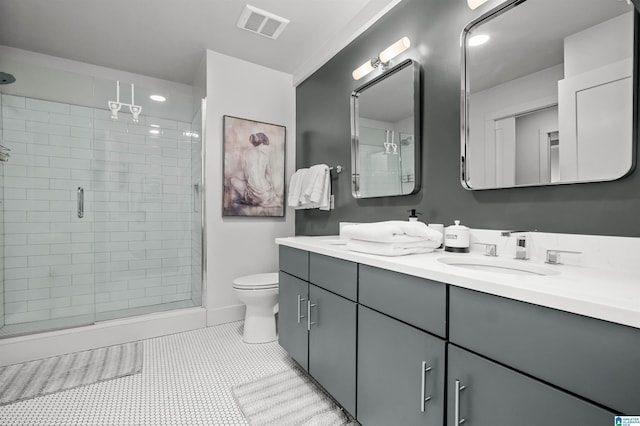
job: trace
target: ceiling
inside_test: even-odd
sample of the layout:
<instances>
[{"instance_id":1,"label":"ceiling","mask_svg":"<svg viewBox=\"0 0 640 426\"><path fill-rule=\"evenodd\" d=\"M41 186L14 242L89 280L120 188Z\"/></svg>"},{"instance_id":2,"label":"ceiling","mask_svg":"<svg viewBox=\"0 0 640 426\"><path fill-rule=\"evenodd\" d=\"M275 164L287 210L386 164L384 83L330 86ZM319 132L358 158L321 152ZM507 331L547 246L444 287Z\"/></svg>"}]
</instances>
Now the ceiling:
<instances>
[{"instance_id":1,"label":"ceiling","mask_svg":"<svg viewBox=\"0 0 640 426\"><path fill-rule=\"evenodd\" d=\"M402 0L108 0L0 0L0 44L59 57L186 84L193 84L193 79L204 53L208 49L293 75L293 84L298 84L387 11ZM280 37L274 40L237 28L236 23L246 3L290 20Z\"/></svg>"}]
</instances>

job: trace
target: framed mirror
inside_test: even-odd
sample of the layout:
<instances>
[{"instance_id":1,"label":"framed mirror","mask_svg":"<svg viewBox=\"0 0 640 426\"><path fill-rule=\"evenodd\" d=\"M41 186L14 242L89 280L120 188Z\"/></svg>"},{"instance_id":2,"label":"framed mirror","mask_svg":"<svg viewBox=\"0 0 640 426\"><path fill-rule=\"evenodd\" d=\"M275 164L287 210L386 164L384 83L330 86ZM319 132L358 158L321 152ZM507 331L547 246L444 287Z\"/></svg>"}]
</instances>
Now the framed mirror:
<instances>
[{"instance_id":1,"label":"framed mirror","mask_svg":"<svg viewBox=\"0 0 640 426\"><path fill-rule=\"evenodd\" d=\"M418 63L409 59L388 70L383 74L355 90L351 96L351 149L352 193L355 198L366 198L408 195L415 193L420 189L420 166L421 154L420 123L420 72Z\"/></svg>"},{"instance_id":2,"label":"framed mirror","mask_svg":"<svg viewBox=\"0 0 640 426\"><path fill-rule=\"evenodd\" d=\"M636 52L637 48L636 12L634 6L624 1L605 0L513 0L507 2L468 25L462 35L462 89L461 182L466 189L484 189L615 180L629 174L635 166L637 138L635 99L637 88Z\"/></svg>"}]
</instances>

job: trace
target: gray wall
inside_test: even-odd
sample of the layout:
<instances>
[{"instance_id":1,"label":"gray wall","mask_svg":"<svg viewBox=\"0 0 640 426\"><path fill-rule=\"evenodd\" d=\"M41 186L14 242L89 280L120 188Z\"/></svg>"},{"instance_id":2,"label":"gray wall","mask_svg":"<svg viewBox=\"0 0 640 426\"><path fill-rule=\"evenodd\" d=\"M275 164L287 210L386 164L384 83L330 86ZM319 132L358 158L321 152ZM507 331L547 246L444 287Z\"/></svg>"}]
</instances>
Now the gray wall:
<instances>
[{"instance_id":1,"label":"gray wall","mask_svg":"<svg viewBox=\"0 0 640 426\"><path fill-rule=\"evenodd\" d=\"M464 190L459 181L460 123L459 113L460 97L460 34L464 27L489 8L484 7L472 12L463 0L404 0L390 12L300 85L296 91L297 112L296 168L307 167L313 164L324 163L334 166L339 164L347 169L332 182L337 208L330 212L307 210L296 212L296 235L320 235L337 234L339 221L371 221L407 218L407 209L414 208L423 213L421 221L450 224L456 219L473 228L522 229L551 232L628 236L640 237L640 171L614 182L476 191ZM422 191L411 196L358 200L352 198L350 187L350 131L349 104L350 92L378 74L376 72L356 82L351 77L352 70L404 35L410 36L412 47L408 54L423 65L423 109L422 113L423 163Z\"/></svg>"}]
</instances>

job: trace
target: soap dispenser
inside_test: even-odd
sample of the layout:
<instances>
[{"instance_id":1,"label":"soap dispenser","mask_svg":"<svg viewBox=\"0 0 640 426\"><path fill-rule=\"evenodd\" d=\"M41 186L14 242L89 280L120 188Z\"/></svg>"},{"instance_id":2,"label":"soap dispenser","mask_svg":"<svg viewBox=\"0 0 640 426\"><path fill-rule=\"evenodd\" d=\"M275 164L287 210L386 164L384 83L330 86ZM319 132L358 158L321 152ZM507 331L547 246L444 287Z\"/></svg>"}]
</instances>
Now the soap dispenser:
<instances>
[{"instance_id":1,"label":"soap dispenser","mask_svg":"<svg viewBox=\"0 0 640 426\"><path fill-rule=\"evenodd\" d=\"M463 225L460 225L460 220L455 220L454 224L445 228L444 237L445 251L457 253L469 253L470 237L469 228Z\"/></svg>"},{"instance_id":2,"label":"soap dispenser","mask_svg":"<svg viewBox=\"0 0 640 426\"><path fill-rule=\"evenodd\" d=\"M418 219L417 215L421 215L421 213L417 212L416 209L411 209L410 211L409 209L410 215L408 220L411 222L415 222L419 220Z\"/></svg>"}]
</instances>

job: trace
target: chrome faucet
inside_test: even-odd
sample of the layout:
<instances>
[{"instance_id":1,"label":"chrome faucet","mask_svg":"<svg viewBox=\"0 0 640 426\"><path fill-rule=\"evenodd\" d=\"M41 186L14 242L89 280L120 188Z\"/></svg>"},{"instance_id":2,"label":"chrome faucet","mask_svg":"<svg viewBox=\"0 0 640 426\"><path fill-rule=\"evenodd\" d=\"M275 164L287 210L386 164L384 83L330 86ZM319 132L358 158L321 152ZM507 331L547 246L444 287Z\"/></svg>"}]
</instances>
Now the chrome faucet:
<instances>
[{"instance_id":1,"label":"chrome faucet","mask_svg":"<svg viewBox=\"0 0 640 426\"><path fill-rule=\"evenodd\" d=\"M472 244L483 245L485 248L485 256L497 257L497 246L496 244L488 243L477 242Z\"/></svg>"},{"instance_id":2,"label":"chrome faucet","mask_svg":"<svg viewBox=\"0 0 640 426\"><path fill-rule=\"evenodd\" d=\"M529 259L528 247L527 236L525 235L517 235L516 240L515 259L521 260L525 260ZM500 234L504 237L509 237L514 234L518 234L527 233L531 231L517 230L515 231L504 231Z\"/></svg>"},{"instance_id":3,"label":"chrome faucet","mask_svg":"<svg viewBox=\"0 0 640 426\"><path fill-rule=\"evenodd\" d=\"M524 260L525 260L529 259L528 252L527 238L525 235L521 235L516 237L516 244L515 259Z\"/></svg>"},{"instance_id":4,"label":"chrome faucet","mask_svg":"<svg viewBox=\"0 0 640 426\"><path fill-rule=\"evenodd\" d=\"M562 264L560 261L560 253L576 254L580 254L583 252L576 251L562 250L552 249L548 249L546 252L546 258L545 263L556 265L558 265Z\"/></svg>"}]
</instances>

